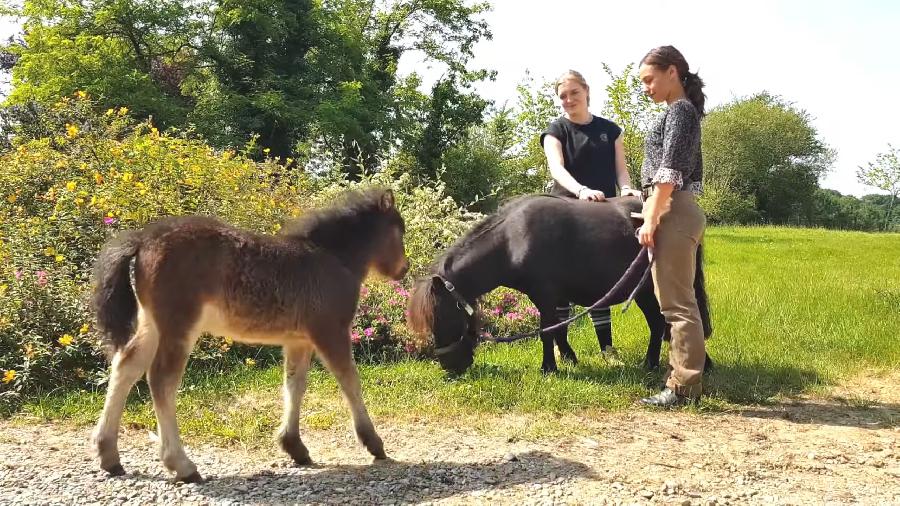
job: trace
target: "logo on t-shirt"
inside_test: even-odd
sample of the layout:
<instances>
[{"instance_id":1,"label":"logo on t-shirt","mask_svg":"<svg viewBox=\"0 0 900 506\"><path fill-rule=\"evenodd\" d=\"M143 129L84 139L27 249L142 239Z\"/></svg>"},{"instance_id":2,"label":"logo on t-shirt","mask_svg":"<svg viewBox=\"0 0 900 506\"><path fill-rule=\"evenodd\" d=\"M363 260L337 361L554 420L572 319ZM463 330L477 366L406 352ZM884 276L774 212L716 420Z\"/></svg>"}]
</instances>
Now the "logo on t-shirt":
<instances>
[{"instance_id":1,"label":"logo on t-shirt","mask_svg":"<svg viewBox=\"0 0 900 506\"><path fill-rule=\"evenodd\" d=\"M603 142L608 142L608 137L606 132L604 132L600 134L600 140Z\"/></svg>"}]
</instances>

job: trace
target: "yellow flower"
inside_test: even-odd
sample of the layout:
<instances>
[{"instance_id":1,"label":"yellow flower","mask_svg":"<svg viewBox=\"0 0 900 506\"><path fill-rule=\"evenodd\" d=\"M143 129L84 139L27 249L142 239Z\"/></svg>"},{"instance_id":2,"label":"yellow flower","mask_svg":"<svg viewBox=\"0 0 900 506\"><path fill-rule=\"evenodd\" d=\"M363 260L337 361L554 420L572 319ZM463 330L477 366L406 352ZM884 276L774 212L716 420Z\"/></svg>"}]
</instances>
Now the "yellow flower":
<instances>
[{"instance_id":1,"label":"yellow flower","mask_svg":"<svg viewBox=\"0 0 900 506\"><path fill-rule=\"evenodd\" d=\"M70 181L66 183L66 187L68 191L73 192L71 191L75 191L77 185L74 181Z\"/></svg>"},{"instance_id":2,"label":"yellow flower","mask_svg":"<svg viewBox=\"0 0 900 506\"><path fill-rule=\"evenodd\" d=\"M126 173L122 174L122 180L125 182L130 182L133 178L133 174L130 172L124 172Z\"/></svg>"},{"instance_id":3,"label":"yellow flower","mask_svg":"<svg viewBox=\"0 0 900 506\"><path fill-rule=\"evenodd\" d=\"M15 378L17 374L15 370L6 370L2 380L5 384L12 382Z\"/></svg>"},{"instance_id":4,"label":"yellow flower","mask_svg":"<svg viewBox=\"0 0 900 506\"><path fill-rule=\"evenodd\" d=\"M45 248L44 253L45 256L52 256L56 255L56 250L52 246L50 247Z\"/></svg>"},{"instance_id":5,"label":"yellow flower","mask_svg":"<svg viewBox=\"0 0 900 506\"><path fill-rule=\"evenodd\" d=\"M58 343L63 346L65 347L69 346L73 343L74 339L74 337L68 334L64 334L63 336L58 339Z\"/></svg>"},{"instance_id":6,"label":"yellow flower","mask_svg":"<svg viewBox=\"0 0 900 506\"><path fill-rule=\"evenodd\" d=\"M86 334L89 330L89 324L86 323L79 329L79 333L82 334Z\"/></svg>"},{"instance_id":7,"label":"yellow flower","mask_svg":"<svg viewBox=\"0 0 900 506\"><path fill-rule=\"evenodd\" d=\"M59 254L55 256L55 261L58 263L62 262L64 260L64 256Z\"/></svg>"},{"instance_id":8,"label":"yellow flower","mask_svg":"<svg viewBox=\"0 0 900 506\"><path fill-rule=\"evenodd\" d=\"M112 218L115 217L115 213L113 211L109 211L108 213L107 211L106 217Z\"/></svg>"},{"instance_id":9,"label":"yellow flower","mask_svg":"<svg viewBox=\"0 0 900 506\"><path fill-rule=\"evenodd\" d=\"M74 199L74 201L76 204L77 205L81 205L84 203L84 199L79 197L79 198Z\"/></svg>"},{"instance_id":10,"label":"yellow flower","mask_svg":"<svg viewBox=\"0 0 900 506\"><path fill-rule=\"evenodd\" d=\"M109 116L113 115L115 112L113 108L111 108L106 111L106 115Z\"/></svg>"},{"instance_id":11,"label":"yellow flower","mask_svg":"<svg viewBox=\"0 0 900 506\"><path fill-rule=\"evenodd\" d=\"M254 359L250 358L246 358L245 360L245 364L250 367L252 367L256 365L256 361Z\"/></svg>"},{"instance_id":12,"label":"yellow flower","mask_svg":"<svg viewBox=\"0 0 900 506\"><path fill-rule=\"evenodd\" d=\"M94 172L94 174L93 175L96 183L99 184L103 183L103 176L98 172Z\"/></svg>"},{"instance_id":13,"label":"yellow flower","mask_svg":"<svg viewBox=\"0 0 900 506\"><path fill-rule=\"evenodd\" d=\"M12 194L7 197L7 201L10 203L15 203L17 199L17 195L13 194Z\"/></svg>"},{"instance_id":14,"label":"yellow flower","mask_svg":"<svg viewBox=\"0 0 900 506\"><path fill-rule=\"evenodd\" d=\"M268 155L270 152L270 148L264 148L263 151L264 154Z\"/></svg>"},{"instance_id":15,"label":"yellow flower","mask_svg":"<svg viewBox=\"0 0 900 506\"><path fill-rule=\"evenodd\" d=\"M34 357L35 354L32 343L29 343L25 345L24 350L24 354L26 358L30 359Z\"/></svg>"},{"instance_id":16,"label":"yellow flower","mask_svg":"<svg viewBox=\"0 0 900 506\"><path fill-rule=\"evenodd\" d=\"M67 137L72 138L76 137L79 131L76 125L68 124L67 122L66 127L66 133Z\"/></svg>"},{"instance_id":17,"label":"yellow flower","mask_svg":"<svg viewBox=\"0 0 900 506\"><path fill-rule=\"evenodd\" d=\"M282 228L280 224L276 223L273 228L274 232L278 232Z\"/></svg>"},{"instance_id":18,"label":"yellow flower","mask_svg":"<svg viewBox=\"0 0 900 506\"><path fill-rule=\"evenodd\" d=\"M120 107L120 109L118 111L118 115L123 116L127 114L128 112L128 108L126 107Z\"/></svg>"},{"instance_id":19,"label":"yellow flower","mask_svg":"<svg viewBox=\"0 0 900 506\"><path fill-rule=\"evenodd\" d=\"M81 99L83 99L87 98L87 93L84 91L80 90L76 92L76 96Z\"/></svg>"},{"instance_id":20,"label":"yellow flower","mask_svg":"<svg viewBox=\"0 0 900 506\"><path fill-rule=\"evenodd\" d=\"M158 133L158 129L156 127L152 127L151 130L151 136L157 137L159 132Z\"/></svg>"}]
</instances>

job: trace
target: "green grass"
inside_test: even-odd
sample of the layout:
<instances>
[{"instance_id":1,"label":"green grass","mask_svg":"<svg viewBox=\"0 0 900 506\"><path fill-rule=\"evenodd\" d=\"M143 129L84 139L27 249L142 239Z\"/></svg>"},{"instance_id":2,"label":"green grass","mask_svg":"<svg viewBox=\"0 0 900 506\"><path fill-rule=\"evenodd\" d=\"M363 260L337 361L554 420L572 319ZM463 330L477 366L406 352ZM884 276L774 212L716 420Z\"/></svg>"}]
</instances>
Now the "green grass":
<instances>
[{"instance_id":1,"label":"green grass","mask_svg":"<svg viewBox=\"0 0 900 506\"><path fill-rule=\"evenodd\" d=\"M717 366L707 381L707 397L701 409L720 409L766 402L802 393L816 393L846 377L894 369L900 364L900 235L764 227L756 228L712 228L706 233L707 275L715 332L707 347ZM513 412L553 418L561 414L628 408L637 397L656 388L660 375L645 373L639 366L646 348L647 330L637 307L622 315L614 310L614 338L626 366L611 367L600 358L594 333L584 319L570 331L570 339L581 360L577 367L560 362L561 372L551 376L540 375L540 343L535 340L509 345L484 345L479 348L473 368L460 378L448 379L434 362L407 362L360 366L367 406L377 419L442 420L470 415L485 422L494 414ZM179 416L184 433L247 443L270 438L280 418L280 371L279 367L224 374L190 371L179 399ZM313 369L303 410L304 422L310 428L327 428L348 419L333 378L319 366ZM23 412L45 419L62 419L78 423L93 423L102 406L103 393L73 392L46 396L27 404ZM127 407L126 424L154 427L154 420L145 385L140 382Z\"/></svg>"}]
</instances>

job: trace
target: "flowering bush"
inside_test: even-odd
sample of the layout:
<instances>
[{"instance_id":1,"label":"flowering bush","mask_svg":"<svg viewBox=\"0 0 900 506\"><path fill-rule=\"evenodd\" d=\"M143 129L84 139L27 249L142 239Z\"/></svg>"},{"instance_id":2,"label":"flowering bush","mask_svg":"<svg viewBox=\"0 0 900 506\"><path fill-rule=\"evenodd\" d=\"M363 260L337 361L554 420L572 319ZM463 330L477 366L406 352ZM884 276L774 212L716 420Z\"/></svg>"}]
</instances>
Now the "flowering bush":
<instances>
[{"instance_id":1,"label":"flowering bush","mask_svg":"<svg viewBox=\"0 0 900 506\"><path fill-rule=\"evenodd\" d=\"M243 153L214 151L201 141L180 135L161 133L149 123L134 123L125 107L95 112L89 97L79 93L39 112L42 133L14 138L11 146L0 153L0 411L8 410L25 396L62 387L86 387L104 384L108 371L87 304L92 262L104 242L121 230L138 228L164 215L201 214L216 216L233 224L264 233L275 233L284 221L309 209L327 204L344 191L372 185L391 187L407 226L406 245L412 272L402 284L372 278L365 282L352 332L353 347L358 360L371 361L430 354L431 339L416 337L407 330L405 312L411 283L428 269L429 263L482 216L462 211L441 186L418 185L410 177L406 159L389 160L381 171L355 182L328 176L313 177L302 171L287 168L293 160L253 162ZM279 356L278 348L237 345L227 336L202 339L192 355L192 367L253 367L259 362L274 362ZM535 310L517 293L501 289L482 300L487 332L495 336L532 329L536 326Z\"/></svg>"}]
</instances>

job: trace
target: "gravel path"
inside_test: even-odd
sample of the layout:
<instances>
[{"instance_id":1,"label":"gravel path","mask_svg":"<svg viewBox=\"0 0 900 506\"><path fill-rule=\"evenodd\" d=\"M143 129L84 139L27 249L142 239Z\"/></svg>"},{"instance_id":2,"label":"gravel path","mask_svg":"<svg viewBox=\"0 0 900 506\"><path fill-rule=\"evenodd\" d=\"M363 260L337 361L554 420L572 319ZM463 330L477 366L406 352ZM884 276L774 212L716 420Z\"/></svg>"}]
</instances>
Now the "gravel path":
<instances>
[{"instance_id":1,"label":"gravel path","mask_svg":"<svg viewBox=\"0 0 900 506\"><path fill-rule=\"evenodd\" d=\"M276 449L246 449L238 447L188 446L187 451L208 481L201 484L173 484L156 457L156 444L145 430L125 430L120 448L126 476L111 479L101 472L87 450L88 428L0 421L0 504L454 504L878 504L900 504L900 403L882 402L860 407L854 404L805 401L773 408L749 409L743 413L711 415L641 411L563 418L561 422L580 426L579 435L551 439L523 440L529 425L542 422L526 416L505 415L478 421L490 430L474 431L459 419L451 426L398 424L375 420L393 462L373 465L345 425L333 430L304 431L304 438L317 466L297 469Z\"/></svg>"}]
</instances>

